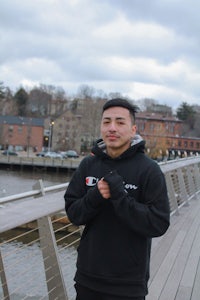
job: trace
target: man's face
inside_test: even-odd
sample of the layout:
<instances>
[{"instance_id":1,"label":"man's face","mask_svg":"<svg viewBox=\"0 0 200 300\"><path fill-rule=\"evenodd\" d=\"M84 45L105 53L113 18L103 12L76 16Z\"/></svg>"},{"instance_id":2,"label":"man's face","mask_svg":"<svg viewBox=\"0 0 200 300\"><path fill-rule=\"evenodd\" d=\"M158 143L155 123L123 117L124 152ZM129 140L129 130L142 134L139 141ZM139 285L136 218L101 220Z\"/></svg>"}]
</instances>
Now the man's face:
<instances>
[{"instance_id":1,"label":"man's face","mask_svg":"<svg viewBox=\"0 0 200 300\"><path fill-rule=\"evenodd\" d=\"M106 145L107 149L107 153L112 157L117 157L130 147L130 142L131 140L134 136L136 132L136 125L133 125L129 110L125 108L121 107L112 107L107 109L103 112L101 124L101 135Z\"/></svg>"}]
</instances>

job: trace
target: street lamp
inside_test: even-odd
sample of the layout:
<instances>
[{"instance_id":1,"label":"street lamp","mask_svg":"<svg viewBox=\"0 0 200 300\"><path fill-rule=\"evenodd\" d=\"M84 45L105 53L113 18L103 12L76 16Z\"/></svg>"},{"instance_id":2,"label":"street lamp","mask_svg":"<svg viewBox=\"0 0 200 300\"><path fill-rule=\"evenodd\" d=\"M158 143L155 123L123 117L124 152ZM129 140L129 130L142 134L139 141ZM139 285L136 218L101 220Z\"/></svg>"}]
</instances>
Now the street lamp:
<instances>
[{"instance_id":1,"label":"street lamp","mask_svg":"<svg viewBox=\"0 0 200 300\"><path fill-rule=\"evenodd\" d=\"M48 152L52 151L51 150L52 144L53 131L54 121L51 121L50 125L49 123L49 132L48 147Z\"/></svg>"}]
</instances>

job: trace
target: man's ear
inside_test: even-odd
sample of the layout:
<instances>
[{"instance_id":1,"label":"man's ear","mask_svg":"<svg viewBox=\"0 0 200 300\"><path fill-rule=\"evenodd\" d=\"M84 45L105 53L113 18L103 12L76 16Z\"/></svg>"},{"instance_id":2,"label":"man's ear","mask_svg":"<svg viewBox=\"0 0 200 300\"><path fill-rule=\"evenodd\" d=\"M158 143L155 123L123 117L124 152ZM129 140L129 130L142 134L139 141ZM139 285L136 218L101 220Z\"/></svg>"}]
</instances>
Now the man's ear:
<instances>
[{"instance_id":1,"label":"man's ear","mask_svg":"<svg viewBox=\"0 0 200 300\"><path fill-rule=\"evenodd\" d=\"M136 124L132 125L132 135L135 136L137 129L136 125L134 125Z\"/></svg>"}]
</instances>

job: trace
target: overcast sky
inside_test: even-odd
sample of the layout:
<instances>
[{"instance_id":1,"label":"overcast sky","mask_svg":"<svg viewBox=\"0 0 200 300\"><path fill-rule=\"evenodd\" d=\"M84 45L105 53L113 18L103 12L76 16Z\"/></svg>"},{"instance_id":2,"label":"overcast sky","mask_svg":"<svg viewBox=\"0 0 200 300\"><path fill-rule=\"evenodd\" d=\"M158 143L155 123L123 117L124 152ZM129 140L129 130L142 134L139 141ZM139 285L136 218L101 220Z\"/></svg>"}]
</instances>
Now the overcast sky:
<instances>
[{"instance_id":1,"label":"overcast sky","mask_svg":"<svg viewBox=\"0 0 200 300\"><path fill-rule=\"evenodd\" d=\"M98 90L102 90L106 93L117 92L136 100L144 98L152 98L163 104L176 107L183 102L190 104L200 104L200 4L200 0L61 0L0 0L0 80L14 91L21 86L26 87L42 84L62 87L69 94L76 93L80 85L86 84Z\"/></svg>"}]
</instances>

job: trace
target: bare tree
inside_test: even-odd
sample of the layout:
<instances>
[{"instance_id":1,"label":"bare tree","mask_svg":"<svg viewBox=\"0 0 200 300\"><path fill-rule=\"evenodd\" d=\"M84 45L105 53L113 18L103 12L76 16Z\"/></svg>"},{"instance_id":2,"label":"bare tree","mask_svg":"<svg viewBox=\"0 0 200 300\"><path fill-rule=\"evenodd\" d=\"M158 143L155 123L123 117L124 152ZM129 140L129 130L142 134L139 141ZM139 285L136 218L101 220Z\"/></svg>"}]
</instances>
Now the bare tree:
<instances>
[{"instance_id":1,"label":"bare tree","mask_svg":"<svg viewBox=\"0 0 200 300\"><path fill-rule=\"evenodd\" d=\"M55 115L58 116L62 114L64 110L65 111L66 110L68 106L68 102L69 102L66 96L66 94L64 90L62 88L58 87L59 88L56 88L53 98L53 101L55 105Z\"/></svg>"},{"instance_id":2,"label":"bare tree","mask_svg":"<svg viewBox=\"0 0 200 300\"><path fill-rule=\"evenodd\" d=\"M44 91L39 88L35 87L35 88L31 90L29 97L28 104L28 110L31 114L31 115L39 117L44 116L42 117L48 116L48 113L49 103L51 99L51 95Z\"/></svg>"}]
</instances>

